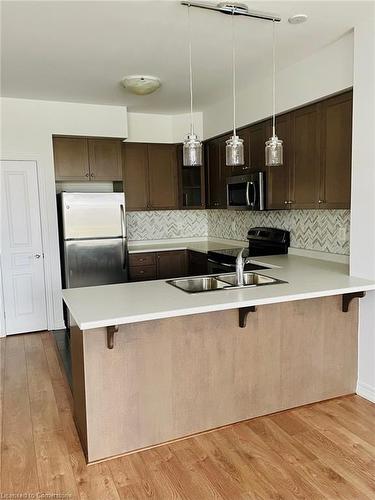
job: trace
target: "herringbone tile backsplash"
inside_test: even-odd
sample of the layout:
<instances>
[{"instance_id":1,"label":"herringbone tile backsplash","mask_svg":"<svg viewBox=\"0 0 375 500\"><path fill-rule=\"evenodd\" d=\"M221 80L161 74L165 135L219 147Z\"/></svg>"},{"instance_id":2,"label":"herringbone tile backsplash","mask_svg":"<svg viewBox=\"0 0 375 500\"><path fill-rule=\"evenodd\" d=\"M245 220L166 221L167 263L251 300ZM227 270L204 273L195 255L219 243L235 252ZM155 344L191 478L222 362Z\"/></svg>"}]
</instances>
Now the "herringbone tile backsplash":
<instances>
[{"instance_id":1,"label":"herringbone tile backsplash","mask_svg":"<svg viewBox=\"0 0 375 500\"><path fill-rule=\"evenodd\" d=\"M275 227L289 230L291 234L291 247L348 255L349 255L350 210L301 210L256 212L221 210L192 210L190 211L166 211L132 212L128 213L127 218L128 234L129 240L148 240L191 237L203 237L207 236L228 239L245 240L248 229L254 226ZM345 241L339 241L338 232L343 227L345 231Z\"/></svg>"},{"instance_id":2,"label":"herringbone tile backsplash","mask_svg":"<svg viewBox=\"0 0 375 500\"><path fill-rule=\"evenodd\" d=\"M206 210L191 210L187 211L179 210L172 211L157 211L129 212L127 215L127 228L129 240L150 240L195 237L208 237L208 219Z\"/></svg>"}]
</instances>

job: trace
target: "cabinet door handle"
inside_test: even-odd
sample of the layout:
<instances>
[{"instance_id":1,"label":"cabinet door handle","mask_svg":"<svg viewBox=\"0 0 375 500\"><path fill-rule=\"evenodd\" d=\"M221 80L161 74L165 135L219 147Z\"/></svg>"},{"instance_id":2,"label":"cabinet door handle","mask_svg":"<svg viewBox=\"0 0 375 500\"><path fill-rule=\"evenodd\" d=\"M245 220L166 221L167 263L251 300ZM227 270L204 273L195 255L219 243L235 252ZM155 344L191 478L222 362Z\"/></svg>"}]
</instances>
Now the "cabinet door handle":
<instances>
[{"instance_id":1,"label":"cabinet door handle","mask_svg":"<svg viewBox=\"0 0 375 500\"><path fill-rule=\"evenodd\" d=\"M94 178L95 177L94 173L91 173L90 176L92 178Z\"/></svg>"},{"instance_id":2,"label":"cabinet door handle","mask_svg":"<svg viewBox=\"0 0 375 500\"><path fill-rule=\"evenodd\" d=\"M289 203L288 200L285 200L284 203L286 205Z\"/></svg>"},{"instance_id":3,"label":"cabinet door handle","mask_svg":"<svg viewBox=\"0 0 375 500\"><path fill-rule=\"evenodd\" d=\"M325 203L325 200L318 200L319 205L320 204Z\"/></svg>"},{"instance_id":4,"label":"cabinet door handle","mask_svg":"<svg viewBox=\"0 0 375 500\"><path fill-rule=\"evenodd\" d=\"M85 177L89 177L89 173L87 173L86 172Z\"/></svg>"}]
</instances>

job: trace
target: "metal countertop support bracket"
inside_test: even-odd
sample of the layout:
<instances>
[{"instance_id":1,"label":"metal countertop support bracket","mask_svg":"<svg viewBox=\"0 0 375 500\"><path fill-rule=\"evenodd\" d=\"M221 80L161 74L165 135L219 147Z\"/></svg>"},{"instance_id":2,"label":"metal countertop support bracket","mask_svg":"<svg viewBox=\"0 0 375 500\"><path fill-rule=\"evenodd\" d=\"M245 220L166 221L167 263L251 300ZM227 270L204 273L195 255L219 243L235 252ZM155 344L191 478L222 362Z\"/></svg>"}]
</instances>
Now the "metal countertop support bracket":
<instances>
[{"instance_id":1,"label":"metal countertop support bracket","mask_svg":"<svg viewBox=\"0 0 375 500\"><path fill-rule=\"evenodd\" d=\"M342 299L342 312L348 312L350 303L354 298L363 298L366 294L366 292L362 291L358 292L356 292L345 294L343 294Z\"/></svg>"},{"instance_id":2,"label":"metal countertop support bracket","mask_svg":"<svg viewBox=\"0 0 375 500\"><path fill-rule=\"evenodd\" d=\"M250 307L239 308L239 327L241 328L245 328L247 323L247 318L248 314L252 312L256 312L256 306L248 306Z\"/></svg>"},{"instance_id":3,"label":"metal countertop support bracket","mask_svg":"<svg viewBox=\"0 0 375 500\"><path fill-rule=\"evenodd\" d=\"M119 328L119 326L118 325L114 325L112 326L108 326L107 329L107 348L109 349L113 349L114 347L114 334L118 332Z\"/></svg>"}]
</instances>

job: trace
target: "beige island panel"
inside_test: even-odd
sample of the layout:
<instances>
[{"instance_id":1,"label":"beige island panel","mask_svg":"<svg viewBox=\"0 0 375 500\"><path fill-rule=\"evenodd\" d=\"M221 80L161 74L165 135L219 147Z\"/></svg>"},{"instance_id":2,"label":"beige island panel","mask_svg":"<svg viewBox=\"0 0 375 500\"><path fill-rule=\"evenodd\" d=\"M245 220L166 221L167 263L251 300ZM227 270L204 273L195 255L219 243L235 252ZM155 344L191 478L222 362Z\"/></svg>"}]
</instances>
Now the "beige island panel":
<instances>
[{"instance_id":1,"label":"beige island panel","mask_svg":"<svg viewBox=\"0 0 375 500\"><path fill-rule=\"evenodd\" d=\"M342 313L342 296L328 297L258 306L256 311L249 314L246 328L239 328L239 313L237 309L121 325L115 336L114 349L107 349L107 328L101 328L81 331L77 326L72 330L72 364L75 419L89 463L145 448L250 418L322 400L355 392L357 371L358 300L351 301L348 313Z\"/></svg>"}]
</instances>

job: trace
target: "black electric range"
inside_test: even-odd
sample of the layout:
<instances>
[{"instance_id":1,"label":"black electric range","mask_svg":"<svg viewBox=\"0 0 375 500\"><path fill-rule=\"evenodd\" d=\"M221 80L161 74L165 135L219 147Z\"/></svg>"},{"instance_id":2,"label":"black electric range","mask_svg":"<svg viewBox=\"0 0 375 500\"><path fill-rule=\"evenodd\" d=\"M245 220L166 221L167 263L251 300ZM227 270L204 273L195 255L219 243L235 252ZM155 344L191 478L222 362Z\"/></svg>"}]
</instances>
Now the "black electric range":
<instances>
[{"instance_id":1,"label":"black electric range","mask_svg":"<svg viewBox=\"0 0 375 500\"><path fill-rule=\"evenodd\" d=\"M245 251L243 256L261 256L268 255L287 254L290 243L290 236L289 231L274 228L256 227L248 230L247 239L249 243L246 253ZM208 269L210 274L235 271L237 256L242 247L210 251L208 253ZM246 272L247 271L267 268L261 265L249 263L245 267Z\"/></svg>"}]
</instances>

